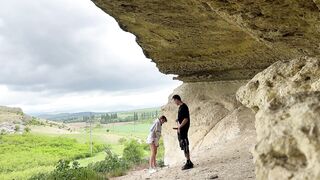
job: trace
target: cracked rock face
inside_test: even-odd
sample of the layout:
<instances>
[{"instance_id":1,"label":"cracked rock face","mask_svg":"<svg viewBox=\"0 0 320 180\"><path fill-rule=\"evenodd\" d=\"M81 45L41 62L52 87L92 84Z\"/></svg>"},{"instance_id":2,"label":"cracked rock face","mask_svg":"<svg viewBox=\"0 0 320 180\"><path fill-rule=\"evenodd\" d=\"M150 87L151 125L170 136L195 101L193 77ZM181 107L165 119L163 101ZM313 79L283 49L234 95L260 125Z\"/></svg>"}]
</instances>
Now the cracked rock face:
<instances>
[{"instance_id":1,"label":"cracked rock face","mask_svg":"<svg viewBox=\"0 0 320 180\"><path fill-rule=\"evenodd\" d=\"M152 59L162 73L178 75L178 79L187 82L193 82L226 80L249 79L276 61L292 59L302 56L320 56L320 0L244 0L240 1L224 0L147 0L93 0L94 3L104 11L115 18L123 29L136 35L138 43L142 48L146 56Z\"/></svg>"},{"instance_id":2,"label":"cracked rock face","mask_svg":"<svg viewBox=\"0 0 320 180\"><path fill-rule=\"evenodd\" d=\"M278 61L262 72L258 74L244 86L239 89L237 93L238 95L237 97L239 101L256 111L260 109L267 108L272 108L272 106L276 106L279 97L283 97L300 92L319 91L320 89L320 63L319 59L315 58L302 57L291 61Z\"/></svg>"},{"instance_id":3,"label":"cracked rock face","mask_svg":"<svg viewBox=\"0 0 320 180\"><path fill-rule=\"evenodd\" d=\"M179 164L185 160L183 153L179 147L176 131L171 128L178 126L175 121L177 117L178 108L171 100L172 95L175 94L179 94L184 102L188 105L190 113L191 125L189 131L189 136L191 155L196 155L198 151L213 147L217 145L238 137L244 134L255 135L254 126L254 113L249 109L243 106L236 100L235 93L239 87L246 83L246 81L229 81L225 82L217 82L185 83L173 91L175 92L169 97L168 104L162 107L162 113L165 114L168 119L168 123L163 126L163 134L165 150L165 163L171 165Z\"/></svg>"},{"instance_id":4,"label":"cracked rock face","mask_svg":"<svg viewBox=\"0 0 320 180\"><path fill-rule=\"evenodd\" d=\"M245 86L241 87L237 93L237 98L245 105L253 109L257 112L256 119L257 143L253 151L254 159L256 167L256 175L257 179L277 179L281 180L292 179L300 180L301 179L320 179L320 85L320 60L315 58L300 58L292 61L280 62L275 63L265 70L257 75Z\"/></svg>"}]
</instances>

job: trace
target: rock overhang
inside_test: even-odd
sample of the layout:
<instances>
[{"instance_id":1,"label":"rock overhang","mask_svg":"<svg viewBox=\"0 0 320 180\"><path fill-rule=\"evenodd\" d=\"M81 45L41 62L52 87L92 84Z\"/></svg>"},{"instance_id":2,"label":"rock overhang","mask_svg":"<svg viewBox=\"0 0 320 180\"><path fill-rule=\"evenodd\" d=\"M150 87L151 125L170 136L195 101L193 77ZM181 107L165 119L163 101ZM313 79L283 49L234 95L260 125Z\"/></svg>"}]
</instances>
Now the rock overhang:
<instances>
[{"instance_id":1,"label":"rock overhang","mask_svg":"<svg viewBox=\"0 0 320 180\"><path fill-rule=\"evenodd\" d=\"M146 56L154 61L161 72L165 74L175 74L179 80L186 82L193 82L249 79L276 61L291 59L302 56L320 56L320 0L244 0L240 1L224 0L172 0L168 1L162 0L93 0L95 4L108 14L115 18L123 30L133 33Z\"/></svg>"}]
</instances>

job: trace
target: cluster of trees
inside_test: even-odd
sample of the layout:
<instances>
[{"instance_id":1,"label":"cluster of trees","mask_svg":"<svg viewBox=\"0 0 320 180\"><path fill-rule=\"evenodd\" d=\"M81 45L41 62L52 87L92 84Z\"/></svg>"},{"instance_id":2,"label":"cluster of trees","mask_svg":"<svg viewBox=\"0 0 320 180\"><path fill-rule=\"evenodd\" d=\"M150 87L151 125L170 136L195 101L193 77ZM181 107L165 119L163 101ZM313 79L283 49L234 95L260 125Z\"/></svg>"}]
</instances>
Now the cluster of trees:
<instances>
[{"instance_id":1,"label":"cluster of trees","mask_svg":"<svg viewBox=\"0 0 320 180\"><path fill-rule=\"evenodd\" d=\"M129 114L126 112L123 114L119 113L107 113L99 115L99 114L84 116L77 117L73 117L67 118L63 120L64 123L79 122L89 122L90 120L93 122L100 122L101 124L105 124L117 122L127 122L143 120L149 120L158 117L159 113L157 110L156 111L138 112L133 112Z\"/></svg>"},{"instance_id":2,"label":"cluster of trees","mask_svg":"<svg viewBox=\"0 0 320 180\"><path fill-rule=\"evenodd\" d=\"M153 119L157 117L158 117L159 113L158 111L152 111L150 112L134 112L132 113L134 114L123 117L118 117L117 113L116 113L101 115L100 123L103 124L111 123L116 122L127 122L143 120L148 120Z\"/></svg>"},{"instance_id":3,"label":"cluster of trees","mask_svg":"<svg viewBox=\"0 0 320 180\"><path fill-rule=\"evenodd\" d=\"M101 115L100 119L100 123L103 124L111 123L118 119L118 114L116 113L107 113L103 115Z\"/></svg>"},{"instance_id":4,"label":"cluster of trees","mask_svg":"<svg viewBox=\"0 0 320 180\"><path fill-rule=\"evenodd\" d=\"M159 114L158 111L153 111L155 112L143 112L139 114L139 119L143 120L148 119L150 119L158 117Z\"/></svg>"}]
</instances>

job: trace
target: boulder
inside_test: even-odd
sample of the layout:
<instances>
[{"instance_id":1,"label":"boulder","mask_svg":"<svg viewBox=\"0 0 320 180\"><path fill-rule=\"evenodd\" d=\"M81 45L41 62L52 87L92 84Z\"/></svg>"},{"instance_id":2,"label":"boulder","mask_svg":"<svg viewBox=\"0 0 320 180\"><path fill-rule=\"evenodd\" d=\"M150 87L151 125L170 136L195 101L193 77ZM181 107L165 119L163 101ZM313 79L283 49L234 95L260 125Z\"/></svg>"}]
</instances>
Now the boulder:
<instances>
[{"instance_id":1,"label":"boulder","mask_svg":"<svg viewBox=\"0 0 320 180\"><path fill-rule=\"evenodd\" d=\"M257 143L253 151L257 179L289 180L311 179L320 179L320 101L320 63L319 59L302 57L291 61L281 61L277 62L262 72L258 74L244 86L240 88L237 94L238 100L248 107L256 111L256 121L255 125L257 133Z\"/></svg>"}]
</instances>

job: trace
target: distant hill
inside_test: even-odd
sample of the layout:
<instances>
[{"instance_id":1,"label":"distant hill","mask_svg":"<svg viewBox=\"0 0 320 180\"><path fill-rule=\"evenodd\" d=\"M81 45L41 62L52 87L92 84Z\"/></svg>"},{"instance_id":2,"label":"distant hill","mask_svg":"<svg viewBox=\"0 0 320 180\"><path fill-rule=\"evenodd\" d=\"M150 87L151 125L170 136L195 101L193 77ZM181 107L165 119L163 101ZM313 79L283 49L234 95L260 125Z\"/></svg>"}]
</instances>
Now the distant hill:
<instances>
[{"instance_id":1,"label":"distant hill","mask_svg":"<svg viewBox=\"0 0 320 180\"><path fill-rule=\"evenodd\" d=\"M37 115L36 117L49 120L56 121L61 121L74 118L81 118L85 116L88 116L101 114L102 113L90 112L79 112L75 113L65 113L49 114L45 114Z\"/></svg>"}]
</instances>

